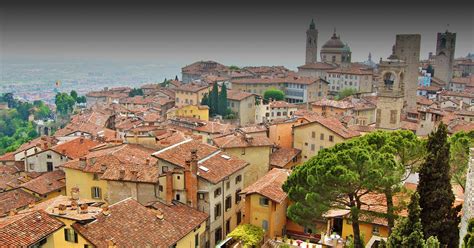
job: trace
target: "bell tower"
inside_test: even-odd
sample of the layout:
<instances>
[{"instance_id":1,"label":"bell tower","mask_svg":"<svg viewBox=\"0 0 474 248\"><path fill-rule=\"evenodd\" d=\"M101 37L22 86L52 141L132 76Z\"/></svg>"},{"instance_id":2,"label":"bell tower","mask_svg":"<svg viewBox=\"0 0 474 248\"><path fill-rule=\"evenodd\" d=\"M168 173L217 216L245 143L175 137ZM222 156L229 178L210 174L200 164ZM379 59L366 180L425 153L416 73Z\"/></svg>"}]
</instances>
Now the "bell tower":
<instances>
[{"instance_id":1,"label":"bell tower","mask_svg":"<svg viewBox=\"0 0 474 248\"><path fill-rule=\"evenodd\" d=\"M435 62L435 74L434 76L444 81L445 81L447 85L452 78L452 72L453 68L454 58L456 39L456 33L452 33L446 30L446 32L437 34L437 42Z\"/></svg>"},{"instance_id":2,"label":"bell tower","mask_svg":"<svg viewBox=\"0 0 474 248\"><path fill-rule=\"evenodd\" d=\"M306 57L305 64L308 64L317 62L317 49L318 31L315 27L314 19L312 19L309 28L306 32Z\"/></svg>"},{"instance_id":3,"label":"bell tower","mask_svg":"<svg viewBox=\"0 0 474 248\"><path fill-rule=\"evenodd\" d=\"M400 119L402 110L404 106L404 93L406 64L403 60L401 60L394 54L395 50L389 58L385 61L380 60L379 69L381 77L378 83L378 99L376 117L376 127L379 129L395 130L401 127Z\"/></svg>"}]
</instances>

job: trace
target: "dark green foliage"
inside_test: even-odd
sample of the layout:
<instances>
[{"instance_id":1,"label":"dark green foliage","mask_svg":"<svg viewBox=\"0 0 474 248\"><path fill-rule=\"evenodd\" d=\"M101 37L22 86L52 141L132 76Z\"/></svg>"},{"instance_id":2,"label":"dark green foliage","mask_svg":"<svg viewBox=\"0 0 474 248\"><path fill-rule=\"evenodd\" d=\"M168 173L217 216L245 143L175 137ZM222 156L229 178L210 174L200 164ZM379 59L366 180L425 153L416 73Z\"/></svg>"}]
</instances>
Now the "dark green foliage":
<instances>
[{"instance_id":1,"label":"dark green foliage","mask_svg":"<svg viewBox=\"0 0 474 248\"><path fill-rule=\"evenodd\" d=\"M425 161L422 165L419 174L419 182L417 190L420 196L421 218L425 238L435 236L439 239L440 243L449 247L458 247L459 237L459 232L458 227L460 220L458 216L459 208L453 208L455 197L452 190L449 161L450 159L450 147L448 142L447 129L446 125L442 123L438 126L437 130L429 135L426 147L427 151L427 156Z\"/></svg>"},{"instance_id":2,"label":"dark green foliage","mask_svg":"<svg viewBox=\"0 0 474 248\"><path fill-rule=\"evenodd\" d=\"M219 113L218 110L218 104L219 98L218 94L219 94L218 90L218 86L216 82L213 86L211 91L209 95L209 101L210 113L211 115L215 115Z\"/></svg>"},{"instance_id":3,"label":"dark green foliage","mask_svg":"<svg viewBox=\"0 0 474 248\"><path fill-rule=\"evenodd\" d=\"M431 77L435 77L434 76L435 71L432 65L430 63L426 69L426 72L431 74Z\"/></svg>"},{"instance_id":4,"label":"dark green foliage","mask_svg":"<svg viewBox=\"0 0 474 248\"><path fill-rule=\"evenodd\" d=\"M33 106L34 104L34 110L35 108L34 115L35 119L39 120L40 119L46 119L51 117L51 111L48 106L41 101L34 101Z\"/></svg>"},{"instance_id":5,"label":"dark green foliage","mask_svg":"<svg viewBox=\"0 0 474 248\"><path fill-rule=\"evenodd\" d=\"M209 100L208 93L205 93L201 101L201 105L204 105L209 106Z\"/></svg>"},{"instance_id":6,"label":"dark green foliage","mask_svg":"<svg viewBox=\"0 0 474 248\"><path fill-rule=\"evenodd\" d=\"M463 238L463 248L470 248L474 247L474 219L470 219L468 223L467 229L467 233L466 234Z\"/></svg>"},{"instance_id":7,"label":"dark green foliage","mask_svg":"<svg viewBox=\"0 0 474 248\"><path fill-rule=\"evenodd\" d=\"M9 108L15 108L17 103L13 96L13 93L5 93L0 96L0 102L6 102Z\"/></svg>"},{"instance_id":8,"label":"dark green foliage","mask_svg":"<svg viewBox=\"0 0 474 248\"><path fill-rule=\"evenodd\" d=\"M133 88L129 93L129 97L139 96L143 96L144 94L143 89L139 88Z\"/></svg>"},{"instance_id":9,"label":"dark green foliage","mask_svg":"<svg viewBox=\"0 0 474 248\"><path fill-rule=\"evenodd\" d=\"M394 248L398 247L423 248L425 244L423 233L423 228L421 222L420 215L419 196L416 192L412 194L410 203L408 206L408 218L402 219L396 226L388 239L388 247Z\"/></svg>"},{"instance_id":10,"label":"dark green foliage","mask_svg":"<svg viewBox=\"0 0 474 248\"><path fill-rule=\"evenodd\" d=\"M224 116L228 114L228 110L227 95L227 91L226 86L224 83L221 88L221 90L218 97L218 111L219 115Z\"/></svg>"},{"instance_id":11,"label":"dark green foliage","mask_svg":"<svg viewBox=\"0 0 474 248\"><path fill-rule=\"evenodd\" d=\"M76 91L74 90L73 89L70 93L70 96L76 101L77 101L78 95Z\"/></svg>"},{"instance_id":12,"label":"dark green foliage","mask_svg":"<svg viewBox=\"0 0 474 248\"><path fill-rule=\"evenodd\" d=\"M175 81L179 81L177 74L175 77Z\"/></svg>"},{"instance_id":13,"label":"dark green foliage","mask_svg":"<svg viewBox=\"0 0 474 248\"><path fill-rule=\"evenodd\" d=\"M271 89L269 89L264 92L264 98L267 102L268 101L271 99L277 101L282 101L285 99L285 95L283 91L273 88Z\"/></svg>"},{"instance_id":14,"label":"dark green foliage","mask_svg":"<svg viewBox=\"0 0 474 248\"><path fill-rule=\"evenodd\" d=\"M72 112L76 101L69 95L66 93L57 93L55 99L55 101L57 112L63 115L66 115Z\"/></svg>"},{"instance_id":15,"label":"dark green foliage","mask_svg":"<svg viewBox=\"0 0 474 248\"><path fill-rule=\"evenodd\" d=\"M78 104L86 103L86 101L87 101L85 96L79 96L76 101Z\"/></svg>"},{"instance_id":16,"label":"dark green foliage","mask_svg":"<svg viewBox=\"0 0 474 248\"><path fill-rule=\"evenodd\" d=\"M233 71L237 70L241 70L240 69L239 67L235 65L231 65L230 67L229 65L229 70Z\"/></svg>"},{"instance_id":17,"label":"dark green foliage","mask_svg":"<svg viewBox=\"0 0 474 248\"><path fill-rule=\"evenodd\" d=\"M429 237L426 241L426 243L424 247L427 248L440 248L440 243L437 238L438 237L434 237L433 236Z\"/></svg>"}]
</instances>

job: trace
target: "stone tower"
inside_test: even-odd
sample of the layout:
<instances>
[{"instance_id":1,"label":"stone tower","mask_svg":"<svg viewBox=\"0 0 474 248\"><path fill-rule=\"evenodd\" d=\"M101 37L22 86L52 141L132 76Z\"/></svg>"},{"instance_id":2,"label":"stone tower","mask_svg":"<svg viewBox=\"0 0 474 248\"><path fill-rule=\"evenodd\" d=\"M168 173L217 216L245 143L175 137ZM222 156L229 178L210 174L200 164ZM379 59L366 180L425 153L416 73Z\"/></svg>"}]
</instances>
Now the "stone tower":
<instances>
[{"instance_id":1,"label":"stone tower","mask_svg":"<svg viewBox=\"0 0 474 248\"><path fill-rule=\"evenodd\" d=\"M470 148L470 156L465 188L463 208L462 210L463 214L461 222L460 233L460 243L462 245L463 239L467 232L467 226L469 219L474 218L474 148Z\"/></svg>"},{"instance_id":2,"label":"stone tower","mask_svg":"<svg viewBox=\"0 0 474 248\"><path fill-rule=\"evenodd\" d=\"M416 95L418 80L418 76L420 55L421 35L419 34L396 34L395 54L398 58L406 63L406 67L404 84L404 100L406 104L406 109L411 109L416 108Z\"/></svg>"},{"instance_id":3,"label":"stone tower","mask_svg":"<svg viewBox=\"0 0 474 248\"><path fill-rule=\"evenodd\" d=\"M452 78L452 74L454 59L456 40L456 33L451 33L446 30L446 32L437 34L437 42L435 62L435 74L434 76L444 81L445 81L447 85Z\"/></svg>"},{"instance_id":4,"label":"stone tower","mask_svg":"<svg viewBox=\"0 0 474 248\"><path fill-rule=\"evenodd\" d=\"M309 28L306 32L306 37L307 35L306 42L306 57L305 64L316 63L317 61L317 49L318 31L315 27L314 19L312 19Z\"/></svg>"},{"instance_id":5,"label":"stone tower","mask_svg":"<svg viewBox=\"0 0 474 248\"><path fill-rule=\"evenodd\" d=\"M404 103L404 82L406 67L406 63L398 58L395 54L395 46L392 55L385 61L380 60L379 67L379 71L381 76L377 86L378 90L378 99L376 117L376 128L380 129L395 130L401 128L400 118Z\"/></svg>"}]
</instances>

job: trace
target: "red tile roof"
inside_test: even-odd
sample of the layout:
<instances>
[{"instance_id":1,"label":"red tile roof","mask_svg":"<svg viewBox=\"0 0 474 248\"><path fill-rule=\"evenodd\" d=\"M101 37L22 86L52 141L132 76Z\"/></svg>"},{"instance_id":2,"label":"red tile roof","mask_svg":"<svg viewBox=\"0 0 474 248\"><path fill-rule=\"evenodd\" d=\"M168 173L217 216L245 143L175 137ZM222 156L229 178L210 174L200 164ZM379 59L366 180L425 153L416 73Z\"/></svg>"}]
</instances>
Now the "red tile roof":
<instances>
[{"instance_id":1,"label":"red tile roof","mask_svg":"<svg viewBox=\"0 0 474 248\"><path fill-rule=\"evenodd\" d=\"M262 177L252 184L246 188L240 193L245 194L252 194L256 193L266 197L278 203L282 203L287 197L287 194L283 191L282 186L287 179L291 171L284 169L274 168L268 172Z\"/></svg>"},{"instance_id":2,"label":"red tile roof","mask_svg":"<svg viewBox=\"0 0 474 248\"><path fill-rule=\"evenodd\" d=\"M198 83L186 83L188 84L183 84L175 89L177 91L193 92L194 93L201 91L201 90L210 89L210 85L201 83L197 84Z\"/></svg>"},{"instance_id":3,"label":"red tile roof","mask_svg":"<svg viewBox=\"0 0 474 248\"><path fill-rule=\"evenodd\" d=\"M15 152L15 154L26 150L35 147L41 147L41 149L44 149L45 146L50 147L57 144L58 140L55 137L51 136L42 136L21 145Z\"/></svg>"},{"instance_id":4,"label":"red tile roof","mask_svg":"<svg viewBox=\"0 0 474 248\"><path fill-rule=\"evenodd\" d=\"M8 152L10 153L5 153L5 154L0 156L0 161L15 161L15 152Z\"/></svg>"},{"instance_id":5,"label":"red tile roof","mask_svg":"<svg viewBox=\"0 0 474 248\"><path fill-rule=\"evenodd\" d=\"M289 103L285 101L273 101L269 103L270 107L273 108L296 108L298 107L294 104Z\"/></svg>"},{"instance_id":6,"label":"red tile roof","mask_svg":"<svg viewBox=\"0 0 474 248\"><path fill-rule=\"evenodd\" d=\"M47 172L38 177L20 185L20 187L42 195L47 194L51 192L65 188L65 173L61 170L55 170L57 171Z\"/></svg>"},{"instance_id":7,"label":"red tile roof","mask_svg":"<svg viewBox=\"0 0 474 248\"><path fill-rule=\"evenodd\" d=\"M88 150L99 145L100 143L96 141L88 139L81 137L79 137L63 143L52 147L51 150L66 156L72 159L78 158L83 156L90 152Z\"/></svg>"},{"instance_id":8,"label":"red tile roof","mask_svg":"<svg viewBox=\"0 0 474 248\"><path fill-rule=\"evenodd\" d=\"M301 150L294 148L286 148L282 147L270 154L270 165L273 166L277 167L282 168L285 166L301 153Z\"/></svg>"},{"instance_id":9,"label":"red tile roof","mask_svg":"<svg viewBox=\"0 0 474 248\"><path fill-rule=\"evenodd\" d=\"M21 189L15 189L11 190L0 193L0 216L7 214L10 210L17 210L25 207L32 203L34 203L39 200L38 198L26 192Z\"/></svg>"},{"instance_id":10,"label":"red tile roof","mask_svg":"<svg viewBox=\"0 0 474 248\"><path fill-rule=\"evenodd\" d=\"M5 247L27 247L36 243L53 233L65 225L62 222L51 217L43 211L36 211L10 216L0 219L0 244Z\"/></svg>"},{"instance_id":11,"label":"red tile roof","mask_svg":"<svg viewBox=\"0 0 474 248\"><path fill-rule=\"evenodd\" d=\"M230 134L225 135L214 138L213 141L215 145L221 148L225 148L256 147L269 146L273 146L272 141L268 137L259 135L255 136L250 134L243 134L239 132L235 132Z\"/></svg>"},{"instance_id":12,"label":"red tile roof","mask_svg":"<svg viewBox=\"0 0 474 248\"><path fill-rule=\"evenodd\" d=\"M231 80L232 84L279 84L288 83L299 84L303 84L307 85L315 83L321 80L322 79L310 77L302 77L294 76L292 77L288 77L282 78L278 77L266 78L255 78L243 79Z\"/></svg>"},{"instance_id":13,"label":"red tile roof","mask_svg":"<svg viewBox=\"0 0 474 248\"><path fill-rule=\"evenodd\" d=\"M240 101L249 97L255 96L254 94L243 91L235 90L227 90L227 97L229 100Z\"/></svg>"},{"instance_id":14,"label":"red tile roof","mask_svg":"<svg viewBox=\"0 0 474 248\"><path fill-rule=\"evenodd\" d=\"M309 63L298 67L298 69L315 69L326 70L330 70L335 68L336 67L328 63L322 62L317 62L315 63Z\"/></svg>"},{"instance_id":15,"label":"red tile roof","mask_svg":"<svg viewBox=\"0 0 474 248\"><path fill-rule=\"evenodd\" d=\"M326 117L318 116L319 117L314 117L314 121L306 123L301 124L293 127L294 128L298 128L302 126L309 125L316 123L318 123L325 127L334 132L345 139L348 139L353 137L360 136L360 132L346 128L338 119L330 117Z\"/></svg>"},{"instance_id":16,"label":"red tile roof","mask_svg":"<svg viewBox=\"0 0 474 248\"><path fill-rule=\"evenodd\" d=\"M95 246L100 248L102 247L106 248L110 240L118 247L169 247L176 243L200 225L204 225L208 215L178 203L174 206L166 206L157 203L152 205L156 209L149 209L132 199L129 198L109 206L109 215L100 214L96 216L96 220L86 225L81 225L78 223L73 224L73 228Z\"/></svg>"},{"instance_id":17,"label":"red tile roof","mask_svg":"<svg viewBox=\"0 0 474 248\"><path fill-rule=\"evenodd\" d=\"M188 140L173 145L157 152L153 153L156 158L161 159L178 166L184 168L186 159L189 159L192 149L197 149L197 154L198 160L208 156L220 150L216 147L201 143L201 141L188 139Z\"/></svg>"}]
</instances>

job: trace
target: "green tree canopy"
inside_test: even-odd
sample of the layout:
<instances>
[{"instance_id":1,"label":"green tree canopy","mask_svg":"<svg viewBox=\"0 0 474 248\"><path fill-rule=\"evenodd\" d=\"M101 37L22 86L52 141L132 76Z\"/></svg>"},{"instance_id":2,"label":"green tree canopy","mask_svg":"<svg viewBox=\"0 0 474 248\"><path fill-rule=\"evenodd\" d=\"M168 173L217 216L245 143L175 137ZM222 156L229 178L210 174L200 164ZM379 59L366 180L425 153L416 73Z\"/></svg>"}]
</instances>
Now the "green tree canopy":
<instances>
[{"instance_id":1,"label":"green tree canopy","mask_svg":"<svg viewBox=\"0 0 474 248\"><path fill-rule=\"evenodd\" d=\"M452 181L455 184L460 185L464 192L465 187L469 158L470 156L469 151L470 147L474 147L474 131L466 132L461 131L453 135L449 138L450 148L450 165Z\"/></svg>"},{"instance_id":2,"label":"green tree canopy","mask_svg":"<svg viewBox=\"0 0 474 248\"><path fill-rule=\"evenodd\" d=\"M139 96L143 96L144 94L143 89L139 88L133 88L129 93L129 97Z\"/></svg>"},{"instance_id":3,"label":"green tree canopy","mask_svg":"<svg viewBox=\"0 0 474 248\"><path fill-rule=\"evenodd\" d=\"M221 90L218 97L218 109L219 115L224 116L226 116L227 115L229 111L228 112L227 94L227 89L225 84L223 84L221 88Z\"/></svg>"},{"instance_id":4,"label":"green tree canopy","mask_svg":"<svg viewBox=\"0 0 474 248\"><path fill-rule=\"evenodd\" d=\"M336 98L336 100L341 100L349 96L353 95L357 93L357 90L354 88L345 88L343 89L337 93Z\"/></svg>"},{"instance_id":5,"label":"green tree canopy","mask_svg":"<svg viewBox=\"0 0 474 248\"><path fill-rule=\"evenodd\" d=\"M219 105L219 94L218 87L217 83L214 83L211 91L209 94L209 106L211 115L215 115L219 113L219 109L218 111Z\"/></svg>"},{"instance_id":6,"label":"green tree canopy","mask_svg":"<svg viewBox=\"0 0 474 248\"><path fill-rule=\"evenodd\" d=\"M249 224L238 225L232 232L230 232L227 236L242 242L244 248L250 248L258 245L263 239L264 235L264 231L262 228Z\"/></svg>"},{"instance_id":7,"label":"green tree canopy","mask_svg":"<svg viewBox=\"0 0 474 248\"><path fill-rule=\"evenodd\" d=\"M78 95L76 91L74 90L73 89L70 93L70 96L76 101L77 101Z\"/></svg>"},{"instance_id":8,"label":"green tree canopy","mask_svg":"<svg viewBox=\"0 0 474 248\"><path fill-rule=\"evenodd\" d=\"M417 187L417 191L420 195L421 219L425 238L432 236L436 236L441 244L451 247L458 247L459 239L459 233L458 226L461 219L458 217L459 207L453 208L455 197L452 190L450 171L450 147L448 141L447 128L445 124L441 123L436 130L430 134L426 145L427 155L425 162L422 165L419 174L419 183Z\"/></svg>"},{"instance_id":9,"label":"green tree canopy","mask_svg":"<svg viewBox=\"0 0 474 248\"><path fill-rule=\"evenodd\" d=\"M272 99L276 101L282 101L285 99L285 95L283 91L273 88L271 89L269 89L264 92L264 98L267 102L268 101L271 99Z\"/></svg>"},{"instance_id":10,"label":"green tree canopy","mask_svg":"<svg viewBox=\"0 0 474 248\"><path fill-rule=\"evenodd\" d=\"M66 115L72 112L76 101L69 95L66 93L57 93L55 99L55 101L57 112L63 115Z\"/></svg>"},{"instance_id":11,"label":"green tree canopy","mask_svg":"<svg viewBox=\"0 0 474 248\"><path fill-rule=\"evenodd\" d=\"M465 236L463 238L463 242L462 247L465 248L470 248L474 247L474 219L470 219L467 226L467 232Z\"/></svg>"},{"instance_id":12,"label":"green tree canopy","mask_svg":"<svg viewBox=\"0 0 474 248\"><path fill-rule=\"evenodd\" d=\"M351 218L354 235L354 246L357 248L363 247L360 233L359 218L362 206L369 204L364 202L362 197L367 194L375 192L381 187L381 183L384 179L384 171L381 167L381 163L397 165L393 155L373 152L370 147L366 145L361 145L361 140L355 139L343 143L337 144L330 148L321 150L317 155L295 169L283 186L284 191L288 193L289 199L294 202L287 210L289 217L296 222L304 226L310 226L325 213L331 209L350 209L351 213Z\"/></svg>"}]
</instances>

